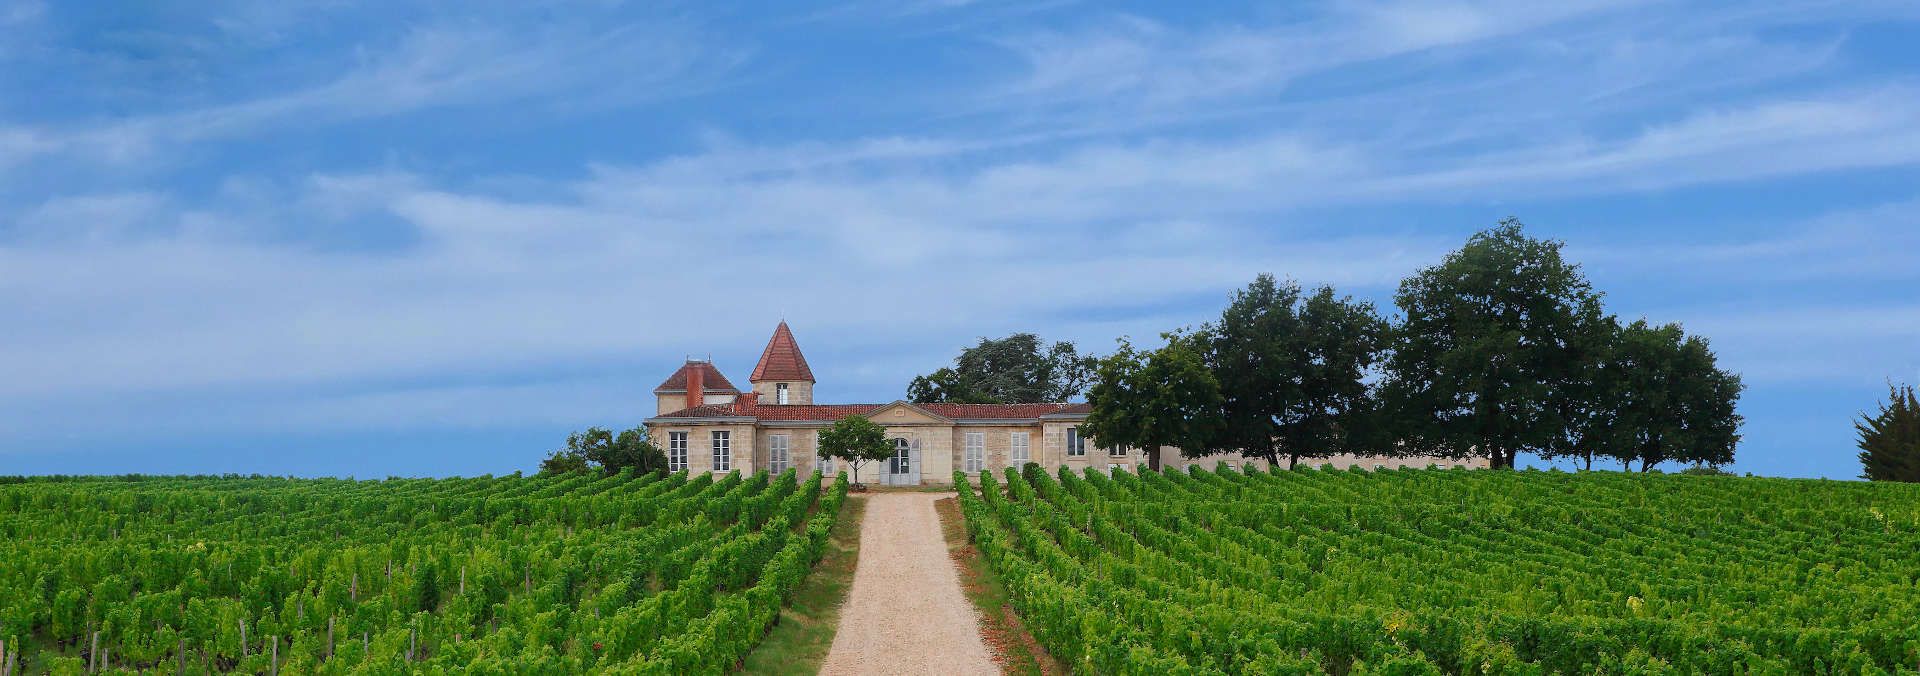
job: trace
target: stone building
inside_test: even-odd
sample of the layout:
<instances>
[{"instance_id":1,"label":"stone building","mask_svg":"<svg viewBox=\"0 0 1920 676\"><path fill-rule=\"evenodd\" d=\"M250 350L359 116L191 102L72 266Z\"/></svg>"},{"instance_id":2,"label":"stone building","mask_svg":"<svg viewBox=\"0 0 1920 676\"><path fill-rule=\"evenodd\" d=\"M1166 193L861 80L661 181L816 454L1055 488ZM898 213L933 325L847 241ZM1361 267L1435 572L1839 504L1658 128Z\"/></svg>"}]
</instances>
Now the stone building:
<instances>
[{"instance_id":1,"label":"stone building","mask_svg":"<svg viewBox=\"0 0 1920 676\"><path fill-rule=\"evenodd\" d=\"M862 404L819 404L814 401L817 381L787 324L783 320L775 330L742 392L710 360L690 359L656 388L657 415L644 421L655 444L667 453L670 469L698 472L780 472L791 467L807 473L817 468L829 473L845 469L816 456L818 431L842 418L860 414L881 425L897 447L892 460L862 466L861 481L890 485L949 484L956 468L972 474L1036 462L1049 469L1128 469L1147 463L1146 451L1132 448L1096 448L1078 433L1089 409L1085 403L991 404L915 404L904 401ZM1340 467L1486 467L1485 459L1384 458L1340 456L1303 461ZM1183 459L1176 447L1157 448L1163 467L1183 468L1191 464L1266 467L1265 461L1228 454L1197 460Z\"/></svg>"}]
</instances>

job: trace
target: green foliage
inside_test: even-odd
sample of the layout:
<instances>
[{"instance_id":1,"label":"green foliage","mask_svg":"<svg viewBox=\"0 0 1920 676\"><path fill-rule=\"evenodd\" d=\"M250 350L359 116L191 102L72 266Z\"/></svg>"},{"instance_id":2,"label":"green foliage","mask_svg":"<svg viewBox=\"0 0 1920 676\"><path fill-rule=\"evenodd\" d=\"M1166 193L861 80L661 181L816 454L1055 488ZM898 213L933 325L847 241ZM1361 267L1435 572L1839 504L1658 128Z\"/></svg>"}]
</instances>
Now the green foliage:
<instances>
[{"instance_id":1,"label":"green foliage","mask_svg":"<svg viewBox=\"0 0 1920 676\"><path fill-rule=\"evenodd\" d=\"M1864 416L1854 424L1858 435L1859 459L1863 467L1861 478L1878 481L1920 482L1920 399L1916 399L1914 386L1889 386L1888 401L1880 405L1879 413L1871 417Z\"/></svg>"},{"instance_id":2,"label":"green foliage","mask_svg":"<svg viewBox=\"0 0 1920 676\"><path fill-rule=\"evenodd\" d=\"M847 489L844 475L826 489L820 476L741 477L619 473L371 481L164 477L29 480L0 487L0 637L37 673L83 673L96 657L108 673L191 671L270 673L275 646L283 673L712 673L737 662L768 628L781 605L818 558ZM100 655L89 654L97 631Z\"/></svg>"},{"instance_id":3,"label":"green foliage","mask_svg":"<svg viewBox=\"0 0 1920 676\"><path fill-rule=\"evenodd\" d=\"M1920 485L1651 474L1409 470L1319 471L1059 472L1057 477L1036 469L979 475L977 491L958 473L959 499L970 537L1007 588L1025 625L1050 653L1086 673L1877 673L1904 673L1920 662L1913 621L1920 613L1913 572L1920 569Z\"/></svg>"},{"instance_id":4,"label":"green foliage","mask_svg":"<svg viewBox=\"0 0 1920 676\"><path fill-rule=\"evenodd\" d=\"M1280 457L1288 458L1290 467L1300 459L1358 452L1385 441L1369 435L1373 401L1364 378L1381 356L1387 327L1369 303L1338 296L1331 287L1321 287L1304 297L1297 283L1277 281L1265 273L1236 295L1217 323L1208 324L1196 338L1222 393L1221 433L1213 448L1266 458L1275 465Z\"/></svg>"},{"instance_id":5,"label":"green foliage","mask_svg":"<svg viewBox=\"0 0 1920 676\"><path fill-rule=\"evenodd\" d=\"M860 467L869 462L886 460L894 455L894 444L887 439L883 427L862 416L848 416L837 421L819 432L817 454L823 458L836 458L847 463L857 484Z\"/></svg>"},{"instance_id":6,"label":"green foliage","mask_svg":"<svg viewBox=\"0 0 1920 676\"><path fill-rule=\"evenodd\" d=\"M1742 417L1734 411L1742 386L1737 376L1719 369L1705 339L1686 336L1678 325L1652 326L1640 319L1618 333L1603 366L1605 388L1598 393L1598 407L1609 411L1606 428L1586 435L1594 452L1623 462L1640 461L1642 472L1666 460L1715 465L1731 463Z\"/></svg>"},{"instance_id":7,"label":"green foliage","mask_svg":"<svg viewBox=\"0 0 1920 676\"><path fill-rule=\"evenodd\" d=\"M541 473L548 474L575 472L596 469L609 474L628 469L637 474L667 470L667 458L663 452L649 442L647 429L642 425L616 434L602 427L592 427L584 432L574 432L569 435L564 448L555 452L541 463Z\"/></svg>"},{"instance_id":8,"label":"green foliage","mask_svg":"<svg viewBox=\"0 0 1920 676\"><path fill-rule=\"evenodd\" d=\"M908 399L916 403L1034 403L1067 401L1079 395L1086 387L1091 376L1093 358L1079 356L1072 342L1058 342L1044 349L1041 340L1032 333L1017 333L1001 339L980 339L977 345L963 349L952 367L943 367L930 374L916 377L908 387Z\"/></svg>"},{"instance_id":9,"label":"green foliage","mask_svg":"<svg viewBox=\"0 0 1920 676\"><path fill-rule=\"evenodd\" d=\"M1725 470L1716 465L1702 464L1688 467L1682 470L1680 474L1692 476L1735 476L1735 474Z\"/></svg>"},{"instance_id":10,"label":"green foliage","mask_svg":"<svg viewBox=\"0 0 1920 676\"><path fill-rule=\"evenodd\" d=\"M1139 352L1123 340L1115 353L1097 362L1095 383L1087 396L1092 409L1080 430L1099 445L1150 449L1147 455L1151 467L1159 469L1159 446L1176 446L1191 458L1211 452L1222 432L1220 410L1223 403L1218 382L1206 366L1193 338L1169 334L1167 346L1148 352Z\"/></svg>"},{"instance_id":11,"label":"green foliage","mask_svg":"<svg viewBox=\"0 0 1920 676\"><path fill-rule=\"evenodd\" d=\"M1445 260L1402 281L1395 300L1403 315L1387 365L1384 397L1406 452L1447 457L1487 456L1495 468L1512 467L1518 453L1527 451L1550 455L1565 444L1580 391L1572 385L1585 379L1595 356L1582 350L1595 329L1587 322L1599 318L1598 300L1578 266L1561 258L1561 242L1531 238L1516 219L1507 219L1492 229L1477 234Z\"/></svg>"},{"instance_id":12,"label":"green foliage","mask_svg":"<svg viewBox=\"0 0 1920 676\"><path fill-rule=\"evenodd\" d=\"M540 474L562 474L576 472L587 472L593 468L583 452L569 449L564 449L555 451L542 461L540 467Z\"/></svg>"}]
</instances>

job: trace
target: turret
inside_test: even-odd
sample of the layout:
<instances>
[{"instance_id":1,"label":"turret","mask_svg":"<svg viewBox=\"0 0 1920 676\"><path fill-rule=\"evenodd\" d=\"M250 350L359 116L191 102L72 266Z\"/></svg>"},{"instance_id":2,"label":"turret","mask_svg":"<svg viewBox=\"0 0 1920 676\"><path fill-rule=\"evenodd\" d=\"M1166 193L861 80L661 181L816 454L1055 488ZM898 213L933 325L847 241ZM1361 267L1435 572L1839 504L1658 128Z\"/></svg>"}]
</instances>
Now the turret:
<instances>
[{"instance_id":1,"label":"turret","mask_svg":"<svg viewBox=\"0 0 1920 676\"><path fill-rule=\"evenodd\" d=\"M750 377L750 382L760 404L789 405L811 405L813 401L814 377L787 324L783 319L777 327Z\"/></svg>"}]
</instances>

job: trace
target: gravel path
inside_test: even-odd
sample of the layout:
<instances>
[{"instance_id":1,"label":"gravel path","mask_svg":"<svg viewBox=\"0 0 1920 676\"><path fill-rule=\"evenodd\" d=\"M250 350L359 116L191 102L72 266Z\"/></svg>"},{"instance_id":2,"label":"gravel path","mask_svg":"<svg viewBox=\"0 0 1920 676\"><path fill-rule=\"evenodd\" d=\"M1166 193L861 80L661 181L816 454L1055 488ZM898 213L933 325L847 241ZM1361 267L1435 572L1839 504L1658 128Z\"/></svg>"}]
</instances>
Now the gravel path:
<instances>
[{"instance_id":1,"label":"gravel path","mask_svg":"<svg viewBox=\"0 0 1920 676\"><path fill-rule=\"evenodd\" d=\"M861 547L850 596L840 615L840 623L821 674L996 674L1000 673L980 636L977 612L963 594L943 537L934 502L952 493L876 493L869 496L861 532Z\"/></svg>"}]
</instances>

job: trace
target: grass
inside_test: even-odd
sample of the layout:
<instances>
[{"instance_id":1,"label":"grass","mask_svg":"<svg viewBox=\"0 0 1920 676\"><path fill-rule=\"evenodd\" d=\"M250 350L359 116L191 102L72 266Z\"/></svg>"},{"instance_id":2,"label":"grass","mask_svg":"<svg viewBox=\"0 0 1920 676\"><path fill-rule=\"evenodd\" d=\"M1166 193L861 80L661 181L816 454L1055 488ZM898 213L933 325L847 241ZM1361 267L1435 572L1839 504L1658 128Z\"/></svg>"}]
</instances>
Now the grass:
<instances>
[{"instance_id":1,"label":"grass","mask_svg":"<svg viewBox=\"0 0 1920 676\"><path fill-rule=\"evenodd\" d=\"M751 674L816 674L828 654L837 629L840 609L851 587L858 558L861 523L867 502L864 498L855 497L845 501L830 533L827 549L821 560L795 591L790 603L782 612L777 624L742 662L741 672Z\"/></svg>"},{"instance_id":2,"label":"grass","mask_svg":"<svg viewBox=\"0 0 1920 676\"><path fill-rule=\"evenodd\" d=\"M957 567L963 591L979 612L982 624L981 633L1004 673L1027 675L1037 674L1049 676L1068 673L1068 669L1046 652L1025 629L1010 603L1006 587L997 575L993 573L980 553L969 543L963 516L954 497L936 501L936 508L950 555Z\"/></svg>"}]
</instances>

